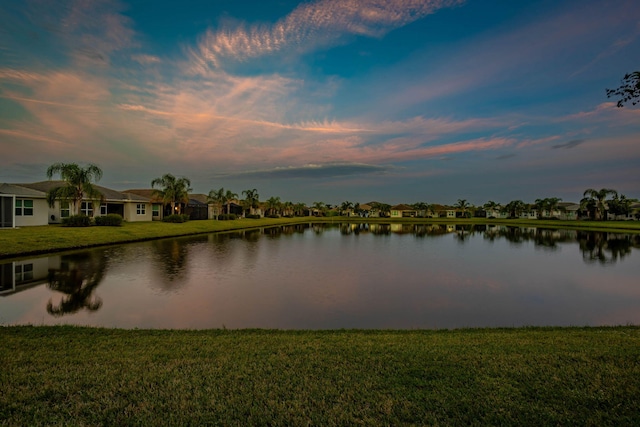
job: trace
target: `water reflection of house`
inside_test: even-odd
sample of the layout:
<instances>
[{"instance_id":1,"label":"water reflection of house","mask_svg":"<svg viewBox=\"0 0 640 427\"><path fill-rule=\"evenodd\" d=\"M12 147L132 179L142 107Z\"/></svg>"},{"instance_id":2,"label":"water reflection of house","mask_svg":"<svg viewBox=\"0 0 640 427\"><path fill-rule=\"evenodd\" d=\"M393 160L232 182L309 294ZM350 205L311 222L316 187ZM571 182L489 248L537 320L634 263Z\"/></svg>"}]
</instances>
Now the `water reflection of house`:
<instances>
[{"instance_id":1,"label":"water reflection of house","mask_svg":"<svg viewBox=\"0 0 640 427\"><path fill-rule=\"evenodd\" d=\"M61 256L51 256L49 257L35 258L4 263L0 265L0 296L7 296L48 282L49 273L49 269L54 268L60 268L61 260Z\"/></svg>"}]
</instances>

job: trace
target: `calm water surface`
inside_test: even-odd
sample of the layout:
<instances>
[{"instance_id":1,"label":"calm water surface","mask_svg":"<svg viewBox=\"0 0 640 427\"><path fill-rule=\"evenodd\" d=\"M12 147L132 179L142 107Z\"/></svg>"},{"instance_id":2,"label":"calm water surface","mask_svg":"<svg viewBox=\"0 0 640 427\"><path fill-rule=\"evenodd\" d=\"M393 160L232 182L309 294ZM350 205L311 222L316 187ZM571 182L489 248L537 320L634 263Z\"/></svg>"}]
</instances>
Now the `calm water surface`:
<instances>
[{"instance_id":1,"label":"calm water surface","mask_svg":"<svg viewBox=\"0 0 640 427\"><path fill-rule=\"evenodd\" d=\"M376 328L434 328L640 324L640 235L476 226L472 227L433 225L304 224L293 226L156 241L14 261L0 265L0 324L69 324L132 328L271 328L294 329Z\"/></svg>"}]
</instances>

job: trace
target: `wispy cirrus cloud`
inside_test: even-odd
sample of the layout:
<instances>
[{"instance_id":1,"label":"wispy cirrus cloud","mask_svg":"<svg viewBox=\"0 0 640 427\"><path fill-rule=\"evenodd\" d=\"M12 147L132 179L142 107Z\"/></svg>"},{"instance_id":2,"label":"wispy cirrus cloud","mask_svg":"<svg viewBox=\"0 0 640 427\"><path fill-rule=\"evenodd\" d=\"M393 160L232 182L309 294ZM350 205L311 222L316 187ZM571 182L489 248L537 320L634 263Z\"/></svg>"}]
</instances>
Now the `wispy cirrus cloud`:
<instances>
[{"instance_id":1,"label":"wispy cirrus cloud","mask_svg":"<svg viewBox=\"0 0 640 427\"><path fill-rule=\"evenodd\" d=\"M190 51L194 66L193 70L201 73L209 67L219 68L224 60L241 61L283 51L294 51L298 53L305 53L321 47L339 44L345 37L357 35L372 37L380 37L393 29L401 27L443 8L463 3L464 0L398 0L394 1L380 0L322 0L310 3L303 3L284 18L272 25L241 25L234 28L207 31L196 48Z\"/></svg>"}]
</instances>

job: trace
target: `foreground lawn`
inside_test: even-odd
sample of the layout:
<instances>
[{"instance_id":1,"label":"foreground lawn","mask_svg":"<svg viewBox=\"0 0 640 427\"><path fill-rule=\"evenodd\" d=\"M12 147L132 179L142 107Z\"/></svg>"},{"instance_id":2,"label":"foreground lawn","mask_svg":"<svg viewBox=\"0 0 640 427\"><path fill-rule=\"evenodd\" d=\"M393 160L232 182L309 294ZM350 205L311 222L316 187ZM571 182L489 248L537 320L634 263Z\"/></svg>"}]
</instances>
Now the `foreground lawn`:
<instances>
[{"instance_id":1,"label":"foreground lawn","mask_svg":"<svg viewBox=\"0 0 640 427\"><path fill-rule=\"evenodd\" d=\"M640 327L587 328L482 329L446 331L304 331L228 330L190 331L116 330L69 327L0 327L0 385L0 424L9 425L297 425L572 425L623 426L640 425Z\"/></svg>"},{"instance_id":2,"label":"foreground lawn","mask_svg":"<svg viewBox=\"0 0 640 427\"><path fill-rule=\"evenodd\" d=\"M125 223L120 227L97 227L77 228L52 225L0 230L0 259L14 257L97 246L188 235L308 222L354 222L387 223L395 222L406 223L430 223L471 225L491 224L528 227L562 228L631 233L640 233L640 221L555 221L533 220L489 220L476 218L455 220L449 219L405 219L329 217L325 218L307 217L279 218L241 219L230 221L200 220L178 224L159 222L141 222Z\"/></svg>"}]
</instances>

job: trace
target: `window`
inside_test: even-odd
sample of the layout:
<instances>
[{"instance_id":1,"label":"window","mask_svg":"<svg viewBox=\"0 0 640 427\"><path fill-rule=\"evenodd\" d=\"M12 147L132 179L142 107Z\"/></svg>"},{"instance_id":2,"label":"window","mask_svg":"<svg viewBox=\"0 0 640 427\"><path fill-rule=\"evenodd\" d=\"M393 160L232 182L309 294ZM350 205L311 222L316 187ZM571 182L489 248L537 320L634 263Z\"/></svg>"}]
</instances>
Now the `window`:
<instances>
[{"instance_id":1,"label":"window","mask_svg":"<svg viewBox=\"0 0 640 427\"><path fill-rule=\"evenodd\" d=\"M18 216L33 216L33 200L21 200L17 199L16 202L15 211L15 215Z\"/></svg>"},{"instance_id":2,"label":"window","mask_svg":"<svg viewBox=\"0 0 640 427\"><path fill-rule=\"evenodd\" d=\"M146 213L146 204L137 204L136 211L137 215L145 215Z\"/></svg>"},{"instance_id":3,"label":"window","mask_svg":"<svg viewBox=\"0 0 640 427\"><path fill-rule=\"evenodd\" d=\"M107 205L105 204L101 204L100 207L100 215L107 215L108 210L107 209Z\"/></svg>"},{"instance_id":4,"label":"window","mask_svg":"<svg viewBox=\"0 0 640 427\"><path fill-rule=\"evenodd\" d=\"M33 280L33 264L26 264L22 265L15 265L15 282L20 283L28 281Z\"/></svg>"},{"instance_id":5,"label":"window","mask_svg":"<svg viewBox=\"0 0 640 427\"><path fill-rule=\"evenodd\" d=\"M91 202L82 202L81 207L81 214L92 217L93 215L93 203Z\"/></svg>"},{"instance_id":6,"label":"window","mask_svg":"<svg viewBox=\"0 0 640 427\"><path fill-rule=\"evenodd\" d=\"M61 202L60 207L60 216L61 218L65 218L70 216L70 204L67 202Z\"/></svg>"},{"instance_id":7,"label":"window","mask_svg":"<svg viewBox=\"0 0 640 427\"><path fill-rule=\"evenodd\" d=\"M152 208L152 216L154 217L158 217L160 216L159 205L153 205Z\"/></svg>"}]
</instances>

